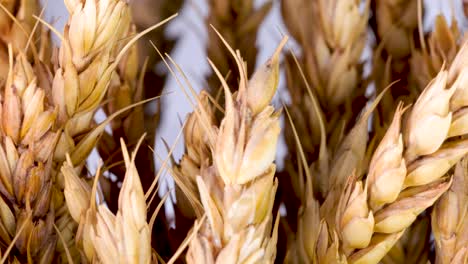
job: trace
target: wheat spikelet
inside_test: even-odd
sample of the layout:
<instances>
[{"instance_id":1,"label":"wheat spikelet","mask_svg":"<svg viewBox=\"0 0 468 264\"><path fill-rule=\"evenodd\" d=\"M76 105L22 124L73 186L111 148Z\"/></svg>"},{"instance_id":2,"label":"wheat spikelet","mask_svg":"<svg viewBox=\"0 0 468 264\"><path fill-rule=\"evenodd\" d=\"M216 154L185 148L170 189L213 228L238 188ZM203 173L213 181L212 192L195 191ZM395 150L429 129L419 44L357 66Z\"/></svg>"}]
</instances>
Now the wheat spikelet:
<instances>
[{"instance_id":1,"label":"wheat spikelet","mask_svg":"<svg viewBox=\"0 0 468 264\"><path fill-rule=\"evenodd\" d=\"M423 264L428 263L429 259L430 246L431 246L429 241L431 232L430 226L429 219L426 215L417 219L412 226L409 227L395 245L382 260L382 264L394 264L406 262L406 263Z\"/></svg>"},{"instance_id":2,"label":"wheat spikelet","mask_svg":"<svg viewBox=\"0 0 468 264\"><path fill-rule=\"evenodd\" d=\"M89 131L93 126L93 116L104 96L115 67L111 60L119 51L118 41L123 37L130 25L129 9L126 3L122 1L64 1L69 13L69 18L63 32L62 40L59 50L58 63L55 67L51 91L52 101L57 110L57 131L60 135L54 151L54 167L56 172L60 171L60 167L65 159L66 153L70 153L72 161L75 166L83 166L88 155L94 147L100 134L99 130ZM67 247L77 252L73 241L77 226L71 217L66 205L63 201L64 178L60 172L56 177L56 187L59 192L56 199L60 199L62 204L56 204L56 222L61 224L58 229L67 240L65 240L66 245L59 243L58 248L64 258ZM85 137L77 136L89 132Z\"/></svg>"},{"instance_id":3,"label":"wheat spikelet","mask_svg":"<svg viewBox=\"0 0 468 264\"><path fill-rule=\"evenodd\" d=\"M288 246L287 252L284 263L290 263L294 264L305 263L346 263L346 257L340 250L340 241L336 231L327 224L320 212L320 206L317 200L313 197L311 188L309 187L304 193L304 197L302 197L302 206L298 213L298 217L297 232ZM310 186L310 183L306 181L305 184Z\"/></svg>"},{"instance_id":4,"label":"wheat spikelet","mask_svg":"<svg viewBox=\"0 0 468 264\"><path fill-rule=\"evenodd\" d=\"M225 115L219 127L207 133L215 133L212 145L213 164L201 168L200 174L197 178L197 184L202 204L208 219L190 243L186 259L188 263L217 263L222 261L228 263L273 263L276 253L277 221L272 233L273 219L271 215L277 183L274 179L275 165L272 165L280 128L277 114L269 104L278 84L279 58L280 52L286 41L284 38L277 50L268 62L258 69L248 82L246 78L245 64L239 54L228 48L236 60L241 76L237 97L233 98L229 88L217 69L213 67L223 84L226 101ZM259 97L265 99L259 101Z\"/></svg>"},{"instance_id":5,"label":"wheat spikelet","mask_svg":"<svg viewBox=\"0 0 468 264\"><path fill-rule=\"evenodd\" d=\"M457 139L447 140L452 120L452 114L466 106L466 100L462 100L465 96L466 63L465 59L468 48L466 43L460 51L449 69L441 71L437 76L425 89L409 112L403 128L399 128L402 112L401 108L396 111L394 121L372 157L366 182L361 183L355 179L349 180L348 187L357 186L366 186L360 190L360 194L366 197L359 206L360 210L351 210L352 196L342 195L340 204L346 205L339 209L336 220L337 226L341 227L339 233L342 241L350 241L356 236L367 243L347 243L343 250L347 252L349 263L377 263L390 249L393 244L389 243L386 249L377 249L374 245L374 241L378 240L394 242L392 237L401 236L405 229L415 221L416 216L432 205L450 186L451 180L443 175L468 152L465 139ZM372 215L374 220L373 227L366 225L359 212ZM350 228L352 232L348 233L344 231ZM351 212L351 216L347 215L347 209ZM353 253L352 249L361 249ZM455 107L454 101L460 102ZM437 127L437 132L432 128ZM428 131L432 131L429 137Z\"/></svg>"},{"instance_id":6,"label":"wheat spikelet","mask_svg":"<svg viewBox=\"0 0 468 264\"><path fill-rule=\"evenodd\" d=\"M126 167L126 173L119 196L117 213L113 214L104 203L96 206L93 198L95 193L83 180L79 178L70 160L61 168L65 178L66 184L65 193L66 201L72 212L73 219L80 224L77 242L82 246L84 257L90 261L97 260L101 263L150 263L152 257L151 240L151 229L146 220L147 215L145 197L135 164L136 150L130 156L122 139L122 150Z\"/></svg>"},{"instance_id":7,"label":"wheat spikelet","mask_svg":"<svg viewBox=\"0 0 468 264\"><path fill-rule=\"evenodd\" d=\"M213 25L223 35L226 40L235 50L239 50L247 64L247 77L250 77L256 64L257 49L255 44L258 30L260 25L271 8L272 4L269 0L258 8L254 8L254 1L250 0L243 1L225 0L208 0L210 12L206 20L206 25ZM241 76L235 71L229 71L237 68L236 62L225 49L223 44L218 37L212 30L208 30L208 38L207 55L218 68L222 75L225 76L229 73L231 74L227 82L231 90L238 88L238 82ZM217 91L221 84L216 74L213 71L207 78L208 86L215 95Z\"/></svg>"},{"instance_id":8,"label":"wheat spikelet","mask_svg":"<svg viewBox=\"0 0 468 264\"><path fill-rule=\"evenodd\" d=\"M432 229L434 234L436 250L436 263L466 263L468 260L468 226L466 218L468 211L468 194L467 159L465 158L456 165L453 182L450 188L435 204L432 213Z\"/></svg>"},{"instance_id":9,"label":"wheat spikelet","mask_svg":"<svg viewBox=\"0 0 468 264\"><path fill-rule=\"evenodd\" d=\"M118 0L86 1L71 0L65 2L70 15L69 20L65 26L63 39L60 47L59 66L54 75L53 96L55 104L59 106L59 119L62 124L70 120L69 133L73 136L87 128L91 123L93 112L98 106L104 96L111 77L115 69L111 62L117 42L123 37L130 25L130 16L128 7L126 3Z\"/></svg>"},{"instance_id":10,"label":"wheat spikelet","mask_svg":"<svg viewBox=\"0 0 468 264\"><path fill-rule=\"evenodd\" d=\"M87 48L71 42L81 42L80 38L73 34L75 30L82 30L84 21L92 23L93 4L101 4L101 12L113 11L108 4L88 1L84 9L80 2L66 2L72 12L61 51L60 65L65 69L62 75L62 68L58 68L54 78L47 67L39 59L31 66L22 52L16 59L11 58L9 76L2 92L1 122L3 163L2 172L4 188L2 188L9 205L2 200L6 227L2 235L4 249L11 244L16 247L11 259L34 261L45 263L65 260L60 258L75 258L77 253L74 243L76 225L69 211L63 200L63 175L57 174L67 151L71 156L71 162L80 169L95 144L106 124L127 108L117 111L105 122L86 134L75 137L77 133L90 130L92 126L91 119L100 102L94 101L95 106L81 112L78 105L73 104L82 101L86 106L93 94L81 99L79 92L90 88L88 81L98 83L91 93L98 91L104 93L109 81L96 76L89 78L91 73L98 65L94 59L101 63L103 55L107 61L104 65L107 74L112 74L116 64L109 60L111 54L118 54L115 61L120 62L121 57L117 44L120 39L116 39L108 46L97 46L88 54L81 54L80 48ZM109 4L113 7L127 8L123 2ZM60 120L60 109L67 111L64 119ZM92 45L97 45L102 36L98 35ZM64 53L70 55L74 50L76 56L65 57ZM90 59L92 66L86 69L86 64ZM125 20L118 20L113 23L121 23L125 24ZM60 95L64 88L68 93ZM104 26L113 25L107 21ZM81 77L83 82L75 83ZM57 236L62 239L58 244Z\"/></svg>"}]
</instances>

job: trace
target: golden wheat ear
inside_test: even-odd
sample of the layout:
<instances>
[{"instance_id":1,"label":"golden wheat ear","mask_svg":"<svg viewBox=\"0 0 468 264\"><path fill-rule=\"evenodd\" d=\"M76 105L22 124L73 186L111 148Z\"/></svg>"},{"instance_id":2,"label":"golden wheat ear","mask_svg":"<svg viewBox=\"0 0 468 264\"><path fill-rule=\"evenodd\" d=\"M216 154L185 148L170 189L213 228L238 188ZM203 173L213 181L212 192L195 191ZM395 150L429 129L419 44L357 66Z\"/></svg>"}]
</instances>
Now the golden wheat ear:
<instances>
[{"instance_id":1,"label":"golden wheat ear","mask_svg":"<svg viewBox=\"0 0 468 264\"><path fill-rule=\"evenodd\" d=\"M218 69L211 60L209 62L222 84L225 92L225 112L220 125L215 130L214 144L210 151L213 159L201 167L196 179L201 202L205 211L207 220L191 240L186 258L188 263L196 263L201 260L209 262L214 261L242 262L264 260L270 262L274 261L276 250L278 218L272 233L273 218L272 211L275 194L278 184L274 176L276 167L273 163L277 140L279 135L279 122L278 115L270 105L261 101L254 103L248 100L249 89L258 94L264 93L271 101L270 91L276 91L279 59L279 51L267 62L271 67L260 67L254 80L249 83L246 78L245 65L239 53L231 49L225 40L221 38L237 62L241 77L238 92L234 97L230 88ZM255 240L261 243L250 244ZM286 39L279 46L284 46ZM246 251L238 251L244 247ZM259 82L260 79L267 82ZM248 233L254 234L249 237Z\"/></svg>"},{"instance_id":2,"label":"golden wheat ear","mask_svg":"<svg viewBox=\"0 0 468 264\"><path fill-rule=\"evenodd\" d=\"M368 246L360 245L356 251L349 251L348 260L353 263L378 263L395 243L394 237L399 237L415 221L417 216L436 202L439 197L449 189L453 178L445 174L468 153L466 139L460 138L447 140L452 121L452 113L468 105L468 100L461 100L464 96L464 90L466 86L466 79L463 75L467 67L465 62L468 50L465 43L449 69L442 69L421 94L412 108L408 110L404 125L400 126L401 116L402 111L400 107L395 114L394 121L373 155L366 185L368 190L366 202L359 207L361 211L370 207L375 222L372 237ZM385 241L387 249L377 254L374 244L379 241ZM452 100L459 100L460 104L451 105ZM426 137L429 132L434 136L430 138ZM392 178L387 177L394 174Z\"/></svg>"}]
</instances>

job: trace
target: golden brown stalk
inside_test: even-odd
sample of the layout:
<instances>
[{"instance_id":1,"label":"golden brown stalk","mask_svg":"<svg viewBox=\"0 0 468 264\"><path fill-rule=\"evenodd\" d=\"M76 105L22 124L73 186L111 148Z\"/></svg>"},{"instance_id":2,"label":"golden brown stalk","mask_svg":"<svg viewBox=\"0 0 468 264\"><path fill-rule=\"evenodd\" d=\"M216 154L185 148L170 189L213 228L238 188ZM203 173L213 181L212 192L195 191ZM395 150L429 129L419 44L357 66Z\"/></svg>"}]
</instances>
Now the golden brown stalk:
<instances>
[{"instance_id":1,"label":"golden brown stalk","mask_svg":"<svg viewBox=\"0 0 468 264\"><path fill-rule=\"evenodd\" d=\"M257 33L260 25L272 6L272 2L268 1L257 9L255 9L253 0L238 1L232 0L208 0L210 13L207 18L206 24L214 26L224 37L229 44L236 50L240 50L247 65L247 78L251 76L256 65L256 60L257 52L256 43ZM225 48L222 42L213 30L208 30L208 40L207 53L208 57L217 67L222 75L225 76L233 69L238 67L235 60ZM215 72L212 72L207 78L209 88L212 94L216 94L221 84ZM236 71L232 71L227 83L233 92L237 89L239 80L241 76Z\"/></svg>"},{"instance_id":2,"label":"golden brown stalk","mask_svg":"<svg viewBox=\"0 0 468 264\"><path fill-rule=\"evenodd\" d=\"M237 95L234 97L220 72L211 64L223 84L226 109L219 128L212 128L206 132L211 140L209 143L213 159L209 166L202 167L197 182L200 197L207 219L190 243L186 259L188 263L259 263L273 263L276 253L278 218L272 231L273 218L272 211L277 184L274 178L275 167L273 163L280 129L279 122L279 114L269 105L278 84L279 64L279 54L287 39L285 38L271 58L255 72L248 82L244 63L238 52L236 53L225 43L236 60L241 78Z\"/></svg>"},{"instance_id":3,"label":"golden brown stalk","mask_svg":"<svg viewBox=\"0 0 468 264\"><path fill-rule=\"evenodd\" d=\"M465 16L468 16L468 1L467 0L463 0L463 5Z\"/></svg>"},{"instance_id":4,"label":"golden brown stalk","mask_svg":"<svg viewBox=\"0 0 468 264\"><path fill-rule=\"evenodd\" d=\"M443 177L453 165L461 159L468 151L468 142L462 138L447 140L450 136L449 131L452 120L452 113L456 112L468 105L465 92L466 82L468 43L465 43L452 64L448 70L442 69L437 76L425 89L409 112L403 128L399 128L402 112L401 107L396 111L394 121L373 155L363 194L367 203L360 206L361 213L370 208L375 223L369 234L367 225L357 225L349 234L343 227L338 231L342 241L348 241L358 236L363 236L360 241L370 241L370 243L354 243L347 246L358 251L343 248L348 256L348 261L352 263L377 263L388 252L395 242L392 237L398 237L414 222L417 216L430 206L449 188L451 181L449 177ZM337 227L341 223L354 221L358 224L360 215L355 216L350 220L345 217L346 210L350 210L350 206L346 206L339 211L337 218ZM377 251L374 246L375 241L381 240L388 241L387 248ZM351 204L353 196L349 197L343 194L341 203ZM350 179L348 186L363 184L355 179Z\"/></svg>"},{"instance_id":5,"label":"golden brown stalk","mask_svg":"<svg viewBox=\"0 0 468 264\"><path fill-rule=\"evenodd\" d=\"M468 215L468 160L465 158L456 165L453 182L450 188L436 203L432 212L432 228L435 240L436 252L436 263L466 263L468 260L468 225L466 219Z\"/></svg>"}]
</instances>

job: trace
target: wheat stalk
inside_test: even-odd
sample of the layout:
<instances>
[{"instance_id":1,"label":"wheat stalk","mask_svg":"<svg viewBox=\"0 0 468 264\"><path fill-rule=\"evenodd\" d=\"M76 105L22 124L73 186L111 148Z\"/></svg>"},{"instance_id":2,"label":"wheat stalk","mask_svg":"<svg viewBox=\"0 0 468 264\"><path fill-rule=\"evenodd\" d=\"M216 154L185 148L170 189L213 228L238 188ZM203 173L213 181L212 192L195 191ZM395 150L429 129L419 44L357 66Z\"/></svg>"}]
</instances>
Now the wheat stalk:
<instances>
[{"instance_id":1,"label":"wheat stalk","mask_svg":"<svg viewBox=\"0 0 468 264\"><path fill-rule=\"evenodd\" d=\"M273 218L271 214L277 183L274 179L275 167L273 163L280 128L277 114L269 104L278 84L279 58L280 52L286 41L284 38L277 50L268 62L258 69L248 82L246 68L238 50L237 54L225 43L237 62L241 78L237 95L234 99L229 88L216 67L210 62L221 81L224 89L226 101L225 114L218 129L208 131L214 135L214 141L210 143L213 159L213 163L201 169L200 174L197 178L197 184L202 204L208 219L190 243L186 259L188 263L212 263L222 261L229 263L255 263L261 261L267 263L273 263L276 253L277 221L272 233Z\"/></svg>"},{"instance_id":2,"label":"wheat stalk","mask_svg":"<svg viewBox=\"0 0 468 264\"><path fill-rule=\"evenodd\" d=\"M102 107L107 116L111 115L126 107L143 100L143 83L144 73L139 71L138 62L139 51L137 45L133 45L127 54L123 57L116 70L111 77L107 93L105 97L109 102ZM104 133L98 144L99 154L107 164L115 164L122 160L122 155L119 143L120 137L127 141L129 145L133 146L145 131L144 116L144 111L143 106L137 106L129 111L113 119L111 123L111 133ZM106 193L108 205L112 211L116 211L119 191L117 184L123 180L126 170L124 164L110 166L110 171L118 177L115 183L110 181L110 190ZM135 34L135 27L131 26L125 34L126 38L129 39ZM125 46L129 41L123 39L119 45L121 47ZM150 160L148 156L142 157L139 155L141 159ZM144 152L147 153L150 151L145 149ZM148 140L147 144L152 144ZM151 167L152 163L147 165ZM153 177L154 171L151 176Z\"/></svg>"},{"instance_id":3,"label":"wheat stalk","mask_svg":"<svg viewBox=\"0 0 468 264\"><path fill-rule=\"evenodd\" d=\"M468 16L468 2L467 0L463 0L463 10L465 14L465 16Z\"/></svg>"},{"instance_id":4,"label":"wheat stalk","mask_svg":"<svg viewBox=\"0 0 468 264\"><path fill-rule=\"evenodd\" d=\"M401 236L406 228L410 226L419 214L429 207L449 188L451 180L443 175L468 152L465 139L450 138L449 131L453 123L452 114L464 108L467 104L465 92L467 67L465 59L468 51L468 45L464 44L454 61L448 70L442 69L437 76L425 89L409 112L403 127L399 127L403 111L401 107L396 111L394 119L386 134L375 151L372 157L367 178L364 183L351 178L341 199L336 221L343 244L343 250L347 253L349 263L377 263L388 251L395 242L395 237ZM429 137L427 131L433 131ZM356 253L352 249L359 249Z\"/></svg>"},{"instance_id":5,"label":"wheat stalk","mask_svg":"<svg viewBox=\"0 0 468 264\"><path fill-rule=\"evenodd\" d=\"M150 40L155 43L162 50L168 53L170 52L176 43L177 39L170 36L167 32L166 26L162 26L159 30L151 32L142 37L138 44L138 54L140 67L143 66L143 61L148 60L148 65L147 69L152 78L151 81L156 83L151 83L150 87L155 90L164 86L165 78L165 74L162 75L154 71L154 66L161 63L161 59L157 54L149 43ZM155 0L134 0L130 2L132 14L132 22L137 26L137 31L141 31L157 23L167 17L179 11L184 4L184 0ZM154 97L151 93L147 98ZM146 90L147 94L152 91Z\"/></svg>"}]
</instances>

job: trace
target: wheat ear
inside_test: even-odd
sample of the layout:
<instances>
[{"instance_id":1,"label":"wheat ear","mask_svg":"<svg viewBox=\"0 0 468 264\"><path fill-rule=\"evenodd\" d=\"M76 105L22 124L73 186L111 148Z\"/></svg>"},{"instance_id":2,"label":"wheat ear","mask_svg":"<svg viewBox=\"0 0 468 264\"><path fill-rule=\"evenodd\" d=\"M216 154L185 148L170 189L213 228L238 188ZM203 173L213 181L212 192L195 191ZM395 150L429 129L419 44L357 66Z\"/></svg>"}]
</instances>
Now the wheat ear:
<instances>
[{"instance_id":1,"label":"wheat ear","mask_svg":"<svg viewBox=\"0 0 468 264\"><path fill-rule=\"evenodd\" d=\"M247 81L245 66L239 52L235 53L228 47L237 62L241 77L237 96L233 97L229 88L217 69L213 68L223 84L226 101L225 115L219 127L209 133L215 133L212 149L213 163L208 167L202 169L197 177L197 184L202 204L208 219L190 243L187 259L187 263L213 263L222 261L228 263L273 263L276 253L277 226L278 218L272 233L273 218L271 213L278 181L274 180L275 166L273 162L276 150L276 145L280 131L279 122L279 116L269 104L278 83L279 59L280 52L286 41L286 37L271 58L255 72L251 79Z\"/></svg>"},{"instance_id":2,"label":"wheat ear","mask_svg":"<svg viewBox=\"0 0 468 264\"><path fill-rule=\"evenodd\" d=\"M466 76L467 70L466 57L468 50L468 44L464 44L449 69L442 69L435 79L429 84L409 111L403 127L399 126L403 112L401 107L396 111L394 120L372 157L366 182L350 180L346 187L352 195L343 195L340 204L344 205L339 211L336 222L340 230L340 236L344 242L343 248L349 256L348 261L352 263L377 263L391 248L395 242L394 238L402 235L405 229L411 225L419 214L429 207L449 188L451 181L450 177L443 177L453 165L457 163L468 151L468 143L462 138L451 138L449 133L455 121L452 116L468 105L468 100L462 100L466 95ZM466 130L458 127L464 136ZM356 253L352 249L359 249Z\"/></svg>"}]
</instances>

